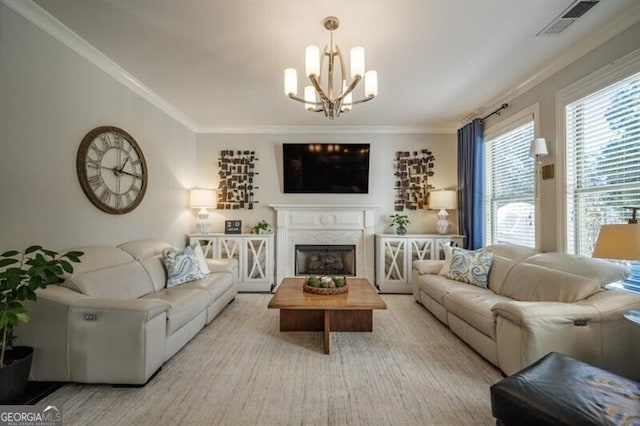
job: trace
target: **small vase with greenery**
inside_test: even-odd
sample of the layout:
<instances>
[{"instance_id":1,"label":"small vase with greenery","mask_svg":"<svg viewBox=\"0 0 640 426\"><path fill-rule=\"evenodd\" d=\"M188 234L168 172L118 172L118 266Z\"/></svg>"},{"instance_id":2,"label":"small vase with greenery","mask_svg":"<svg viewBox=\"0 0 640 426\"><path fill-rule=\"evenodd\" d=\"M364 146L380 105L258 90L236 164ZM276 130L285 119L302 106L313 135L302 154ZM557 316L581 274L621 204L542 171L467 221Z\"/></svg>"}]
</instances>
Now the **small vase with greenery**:
<instances>
[{"instance_id":1,"label":"small vase with greenery","mask_svg":"<svg viewBox=\"0 0 640 426\"><path fill-rule=\"evenodd\" d=\"M29 317L22 301L36 301L36 289L45 287L49 284L62 281L65 272L70 274L74 271L71 262L79 263L83 252L75 251L70 251L61 255L54 251L36 245L29 247L23 251L13 250L0 254L0 369L10 364L4 360L7 352L11 349L16 336L14 334L14 326L28 322Z\"/></svg>"},{"instance_id":2,"label":"small vase with greenery","mask_svg":"<svg viewBox=\"0 0 640 426\"><path fill-rule=\"evenodd\" d=\"M261 220L253 227L251 232L254 234L265 234L271 232L272 228L270 224L264 220Z\"/></svg>"},{"instance_id":3,"label":"small vase with greenery","mask_svg":"<svg viewBox=\"0 0 640 426\"><path fill-rule=\"evenodd\" d=\"M407 233L406 225L411 223L407 215L401 214L394 214L389 216L392 220L390 227L396 226L395 232L399 235L403 235Z\"/></svg>"}]
</instances>

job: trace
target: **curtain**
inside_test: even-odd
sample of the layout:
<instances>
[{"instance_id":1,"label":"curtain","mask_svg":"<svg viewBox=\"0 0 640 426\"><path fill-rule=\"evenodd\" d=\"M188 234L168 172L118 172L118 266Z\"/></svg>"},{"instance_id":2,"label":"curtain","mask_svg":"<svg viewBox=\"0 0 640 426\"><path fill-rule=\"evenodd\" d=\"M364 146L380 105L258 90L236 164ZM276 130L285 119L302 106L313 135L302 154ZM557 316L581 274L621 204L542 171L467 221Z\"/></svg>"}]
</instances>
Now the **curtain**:
<instances>
[{"instance_id":1,"label":"curtain","mask_svg":"<svg viewBox=\"0 0 640 426\"><path fill-rule=\"evenodd\" d=\"M458 153L458 207L459 231L464 237L464 247L468 249L477 249L483 246L483 224L484 220L483 203L483 169L484 155L483 122L479 117L457 131L458 141L457 140Z\"/></svg>"}]
</instances>

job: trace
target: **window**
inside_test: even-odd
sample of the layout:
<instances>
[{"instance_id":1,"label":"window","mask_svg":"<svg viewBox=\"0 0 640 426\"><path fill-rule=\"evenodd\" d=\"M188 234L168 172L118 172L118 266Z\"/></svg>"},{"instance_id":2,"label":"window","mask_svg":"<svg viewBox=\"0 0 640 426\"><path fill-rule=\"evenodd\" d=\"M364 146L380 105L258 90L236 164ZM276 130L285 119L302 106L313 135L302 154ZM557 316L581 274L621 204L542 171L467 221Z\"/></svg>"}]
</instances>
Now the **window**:
<instances>
[{"instance_id":1,"label":"window","mask_svg":"<svg viewBox=\"0 0 640 426\"><path fill-rule=\"evenodd\" d=\"M601 224L624 223L631 217L631 211L623 208L627 206L640 206L640 73L635 73L617 82L565 105L566 151L566 230L567 252L590 256Z\"/></svg>"},{"instance_id":2,"label":"window","mask_svg":"<svg viewBox=\"0 0 640 426\"><path fill-rule=\"evenodd\" d=\"M534 137L534 121L533 116L530 112L525 118L515 122L508 129L487 138L485 149L485 209L486 213L485 234L485 244L503 243L508 242L532 247L536 247L536 213L534 193L534 159L529 156L530 145Z\"/></svg>"}]
</instances>

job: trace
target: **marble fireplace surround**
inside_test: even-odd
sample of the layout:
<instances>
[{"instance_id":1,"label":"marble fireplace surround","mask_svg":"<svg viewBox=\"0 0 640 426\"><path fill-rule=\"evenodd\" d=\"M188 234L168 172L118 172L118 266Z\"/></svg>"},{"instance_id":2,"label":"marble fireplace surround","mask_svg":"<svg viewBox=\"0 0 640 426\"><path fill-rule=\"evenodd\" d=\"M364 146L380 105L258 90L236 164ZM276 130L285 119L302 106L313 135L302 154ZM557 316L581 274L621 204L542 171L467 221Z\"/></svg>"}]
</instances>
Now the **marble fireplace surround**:
<instances>
[{"instance_id":1,"label":"marble fireplace surround","mask_svg":"<svg viewBox=\"0 0 640 426\"><path fill-rule=\"evenodd\" d=\"M295 244L356 245L356 277L366 277L372 284L374 280L374 232L375 210L380 206L368 205L313 205L291 204L275 204L269 206L276 211L276 285L280 284L285 277L291 277L295 275Z\"/></svg>"}]
</instances>

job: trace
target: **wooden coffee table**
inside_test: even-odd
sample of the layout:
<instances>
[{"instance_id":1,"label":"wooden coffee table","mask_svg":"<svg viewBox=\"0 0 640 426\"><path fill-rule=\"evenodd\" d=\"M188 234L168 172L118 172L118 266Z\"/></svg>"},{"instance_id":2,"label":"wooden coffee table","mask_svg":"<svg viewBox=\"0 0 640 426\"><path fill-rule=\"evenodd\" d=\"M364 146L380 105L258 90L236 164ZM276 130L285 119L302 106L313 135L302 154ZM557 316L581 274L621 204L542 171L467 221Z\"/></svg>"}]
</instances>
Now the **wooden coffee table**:
<instances>
[{"instance_id":1,"label":"wooden coffee table","mask_svg":"<svg viewBox=\"0 0 640 426\"><path fill-rule=\"evenodd\" d=\"M301 277L284 279L269 303L268 308L273 309L280 309L280 331L324 331L324 354L330 354L330 331L373 331L373 309L387 309L386 304L366 278L353 278L347 277L348 292L336 295L318 295L303 292L302 288L305 278Z\"/></svg>"}]
</instances>

